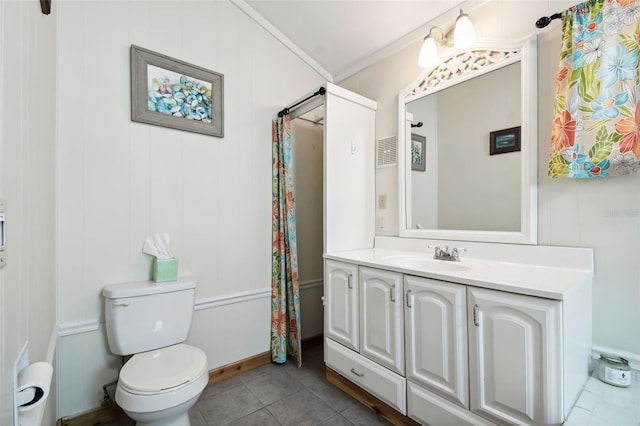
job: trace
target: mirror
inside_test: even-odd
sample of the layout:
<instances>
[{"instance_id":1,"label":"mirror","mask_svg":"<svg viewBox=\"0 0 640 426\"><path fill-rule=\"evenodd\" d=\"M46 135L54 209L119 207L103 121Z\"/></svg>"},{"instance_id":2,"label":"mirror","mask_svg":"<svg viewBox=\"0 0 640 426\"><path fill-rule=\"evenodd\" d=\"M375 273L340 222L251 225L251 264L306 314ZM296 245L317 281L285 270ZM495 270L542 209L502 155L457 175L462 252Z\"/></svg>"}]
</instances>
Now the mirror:
<instances>
[{"instance_id":1,"label":"mirror","mask_svg":"<svg viewBox=\"0 0 640 426\"><path fill-rule=\"evenodd\" d=\"M452 53L432 68L427 69L408 87L399 93L399 140L405 142L400 144L400 236L450 240L537 244L537 194L536 190L537 128L536 35L521 40L483 40L464 50Z\"/></svg>"}]
</instances>

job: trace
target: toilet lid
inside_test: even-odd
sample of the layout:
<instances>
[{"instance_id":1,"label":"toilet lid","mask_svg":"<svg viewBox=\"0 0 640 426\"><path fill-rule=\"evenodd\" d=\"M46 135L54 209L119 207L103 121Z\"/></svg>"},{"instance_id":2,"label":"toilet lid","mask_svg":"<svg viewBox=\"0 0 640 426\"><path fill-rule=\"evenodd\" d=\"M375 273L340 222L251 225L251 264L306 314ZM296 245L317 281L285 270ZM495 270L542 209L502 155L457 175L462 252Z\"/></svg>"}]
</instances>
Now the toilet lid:
<instances>
[{"instance_id":1,"label":"toilet lid","mask_svg":"<svg viewBox=\"0 0 640 426\"><path fill-rule=\"evenodd\" d=\"M158 393L182 386L197 378L207 371L207 359L203 351L198 348L184 344L180 344L134 355L122 368L119 377L119 384L133 393Z\"/></svg>"}]
</instances>

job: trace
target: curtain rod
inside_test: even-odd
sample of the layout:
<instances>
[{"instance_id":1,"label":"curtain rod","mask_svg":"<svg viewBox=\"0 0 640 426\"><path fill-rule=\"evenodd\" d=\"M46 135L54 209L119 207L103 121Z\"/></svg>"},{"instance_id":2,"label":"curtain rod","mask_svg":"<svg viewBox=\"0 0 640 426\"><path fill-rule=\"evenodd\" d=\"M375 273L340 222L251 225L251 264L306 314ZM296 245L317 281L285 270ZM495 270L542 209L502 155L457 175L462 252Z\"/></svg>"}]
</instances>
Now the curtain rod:
<instances>
[{"instance_id":1,"label":"curtain rod","mask_svg":"<svg viewBox=\"0 0 640 426\"><path fill-rule=\"evenodd\" d=\"M324 95L326 93L326 89L324 87L320 87L319 90L306 98L290 106L285 108L278 112L278 117L281 117L285 115L289 114L290 110L291 109L311 99L316 96L320 95Z\"/></svg>"},{"instance_id":2,"label":"curtain rod","mask_svg":"<svg viewBox=\"0 0 640 426\"><path fill-rule=\"evenodd\" d=\"M563 14L559 13L555 13L548 17L542 17L536 21L535 26L538 28L545 28L552 20L561 18Z\"/></svg>"}]
</instances>

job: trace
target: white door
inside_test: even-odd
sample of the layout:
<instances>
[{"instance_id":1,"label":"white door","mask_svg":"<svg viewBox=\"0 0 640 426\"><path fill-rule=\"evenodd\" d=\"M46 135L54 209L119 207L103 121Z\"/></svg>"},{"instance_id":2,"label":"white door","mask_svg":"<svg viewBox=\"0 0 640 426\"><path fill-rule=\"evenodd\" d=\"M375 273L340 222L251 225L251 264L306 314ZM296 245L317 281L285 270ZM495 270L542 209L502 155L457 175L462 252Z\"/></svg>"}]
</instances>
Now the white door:
<instances>
[{"instance_id":1,"label":"white door","mask_svg":"<svg viewBox=\"0 0 640 426\"><path fill-rule=\"evenodd\" d=\"M370 359L400 374L404 374L403 303L402 274L373 268L360 267L359 273L360 277L360 353Z\"/></svg>"},{"instance_id":2,"label":"white door","mask_svg":"<svg viewBox=\"0 0 640 426\"><path fill-rule=\"evenodd\" d=\"M425 278L405 276L405 331L406 353L406 375L407 379L422 386L464 408L469 408L467 339L466 324L466 287L462 285Z\"/></svg>"},{"instance_id":3,"label":"white door","mask_svg":"<svg viewBox=\"0 0 640 426\"><path fill-rule=\"evenodd\" d=\"M324 155L324 253L344 250L372 248L375 232L375 157L375 111L377 103L333 84L327 83L327 92L325 96Z\"/></svg>"},{"instance_id":4,"label":"white door","mask_svg":"<svg viewBox=\"0 0 640 426\"><path fill-rule=\"evenodd\" d=\"M329 260L325 260L325 299L326 303L325 310L325 335L330 338L358 352L359 346L358 305L358 269L357 265Z\"/></svg>"},{"instance_id":5,"label":"white door","mask_svg":"<svg viewBox=\"0 0 640 426\"><path fill-rule=\"evenodd\" d=\"M468 306L470 390L470 409L478 414L498 422L516 425L535 425L558 424L562 422L559 403L561 395L558 391L561 385L558 381L561 376L560 347L561 302L541 298L468 287Z\"/></svg>"}]
</instances>

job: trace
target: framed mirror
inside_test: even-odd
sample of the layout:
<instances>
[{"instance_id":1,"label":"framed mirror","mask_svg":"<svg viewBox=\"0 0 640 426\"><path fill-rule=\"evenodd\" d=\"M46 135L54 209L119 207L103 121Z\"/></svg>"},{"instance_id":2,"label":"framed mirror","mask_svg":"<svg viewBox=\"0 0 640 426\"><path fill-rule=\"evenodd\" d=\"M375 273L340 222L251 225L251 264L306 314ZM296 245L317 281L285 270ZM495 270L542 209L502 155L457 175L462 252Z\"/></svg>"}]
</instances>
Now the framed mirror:
<instances>
[{"instance_id":1,"label":"framed mirror","mask_svg":"<svg viewBox=\"0 0 640 426\"><path fill-rule=\"evenodd\" d=\"M537 244L537 90L536 35L518 40L484 39L468 48L451 53L432 68L425 69L411 85L399 93L399 143L400 223L400 237L527 244ZM416 168L416 141L423 141L420 158L423 167Z\"/></svg>"}]
</instances>

